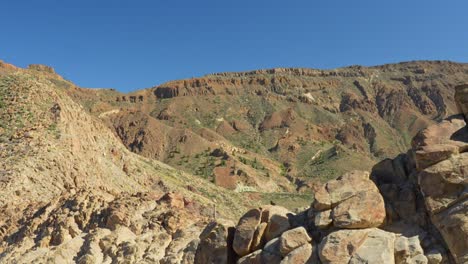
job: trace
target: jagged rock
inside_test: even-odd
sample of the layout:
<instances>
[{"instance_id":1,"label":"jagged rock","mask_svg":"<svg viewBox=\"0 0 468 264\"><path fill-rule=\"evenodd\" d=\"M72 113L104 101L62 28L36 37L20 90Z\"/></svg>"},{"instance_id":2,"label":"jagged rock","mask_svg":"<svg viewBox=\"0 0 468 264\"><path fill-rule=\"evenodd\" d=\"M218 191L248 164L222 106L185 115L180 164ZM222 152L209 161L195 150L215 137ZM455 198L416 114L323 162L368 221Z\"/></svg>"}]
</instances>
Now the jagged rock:
<instances>
[{"instance_id":1,"label":"jagged rock","mask_svg":"<svg viewBox=\"0 0 468 264\"><path fill-rule=\"evenodd\" d=\"M319 245L319 255L320 259L323 264L334 263L373 263L394 264L394 247L395 235L391 233L375 228L371 228L369 229L347 230L341 230L333 232L326 236Z\"/></svg>"},{"instance_id":2,"label":"jagged rock","mask_svg":"<svg viewBox=\"0 0 468 264\"><path fill-rule=\"evenodd\" d=\"M230 226L227 226L224 224L216 222L210 222L200 235L200 242L197 249L194 263L204 264L229 263L235 263L235 254L232 249L232 242L234 231L234 227Z\"/></svg>"},{"instance_id":3,"label":"jagged rock","mask_svg":"<svg viewBox=\"0 0 468 264\"><path fill-rule=\"evenodd\" d=\"M279 250L283 257L284 256L285 256L297 248L310 242L311 240L305 228L303 227L297 227L297 228L286 231L279 236Z\"/></svg>"},{"instance_id":4,"label":"jagged rock","mask_svg":"<svg viewBox=\"0 0 468 264\"><path fill-rule=\"evenodd\" d=\"M256 229L260 222L262 214L262 211L258 209L252 209L243 215L239 221L238 225L236 227L233 244L233 249L238 255L242 257L246 255L251 252L250 250Z\"/></svg>"},{"instance_id":5,"label":"jagged rock","mask_svg":"<svg viewBox=\"0 0 468 264\"><path fill-rule=\"evenodd\" d=\"M314 264L319 263L318 258L316 254L314 246L311 244L307 243L297 248L292 251L287 255L286 255L280 263L281 264L299 264L297 263L306 264Z\"/></svg>"}]
</instances>

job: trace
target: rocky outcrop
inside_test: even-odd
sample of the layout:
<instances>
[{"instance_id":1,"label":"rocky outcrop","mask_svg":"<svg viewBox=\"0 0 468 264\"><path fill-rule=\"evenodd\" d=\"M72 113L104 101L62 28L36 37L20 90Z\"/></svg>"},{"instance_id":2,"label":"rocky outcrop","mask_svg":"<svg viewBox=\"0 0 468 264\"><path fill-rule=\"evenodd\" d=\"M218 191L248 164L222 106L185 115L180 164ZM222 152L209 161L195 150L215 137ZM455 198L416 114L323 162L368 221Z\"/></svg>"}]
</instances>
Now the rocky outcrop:
<instances>
[{"instance_id":1,"label":"rocky outcrop","mask_svg":"<svg viewBox=\"0 0 468 264\"><path fill-rule=\"evenodd\" d=\"M468 197L467 193L468 187L468 130L462 117L454 117L439 124L429 127L422 132L423 136L416 137L417 143L414 149L418 183L432 222L441 234L457 264L468 262L468 213ZM457 91L457 101L461 110L466 109L467 103L464 98L464 86L458 86Z\"/></svg>"},{"instance_id":2,"label":"rocky outcrop","mask_svg":"<svg viewBox=\"0 0 468 264\"><path fill-rule=\"evenodd\" d=\"M424 254L419 236L410 236L402 233L387 231L376 227L383 228L386 215L384 201L373 181L369 179L370 173L362 171L352 171L323 185L321 189L317 191L314 203L308 210L295 215L278 206L266 206L260 209L252 209L243 216L236 227L234 238L233 248L239 257L238 263L371 263L428 263L428 258ZM434 254L431 259L437 259L437 254Z\"/></svg>"},{"instance_id":3,"label":"rocky outcrop","mask_svg":"<svg viewBox=\"0 0 468 264\"><path fill-rule=\"evenodd\" d=\"M196 209L187 207L182 203L181 207L173 207L174 194L149 193L133 195L123 194L116 197L106 197L87 191L80 191L75 194L66 195L49 203L37 211L26 215L20 220L23 226L18 232L8 237L2 245L1 261L7 263L13 263L30 259L43 263L127 263L146 262L173 263L193 263L199 241L197 237L201 230L198 221L202 220ZM203 249L207 247L206 237L213 233L225 235L226 229L204 232L200 238L203 242L199 248ZM220 247L212 252L222 251ZM216 240L211 243L216 245Z\"/></svg>"}]
</instances>

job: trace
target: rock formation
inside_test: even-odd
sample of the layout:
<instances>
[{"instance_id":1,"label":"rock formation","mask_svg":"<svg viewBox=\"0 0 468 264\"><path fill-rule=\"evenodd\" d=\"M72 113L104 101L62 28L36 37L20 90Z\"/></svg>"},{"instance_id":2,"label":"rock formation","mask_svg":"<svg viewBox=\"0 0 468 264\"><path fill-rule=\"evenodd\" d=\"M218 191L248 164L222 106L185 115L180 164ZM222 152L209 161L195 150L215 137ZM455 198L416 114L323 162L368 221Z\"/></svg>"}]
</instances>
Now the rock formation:
<instances>
[{"instance_id":1,"label":"rock formation","mask_svg":"<svg viewBox=\"0 0 468 264\"><path fill-rule=\"evenodd\" d=\"M315 192L315 199L309 209L298 214L294 214L278 206L268 206L264 208L252 209L241 218L235 228L232 249L237 253L237 263L387 263L391 264L428 263L468 263L468 129L462 115L456 115L424 129L414 137L411 150L406 154L402 154L393 159L384 160L375 165L371 173L360 171L351 171L334 180L329 181ZM459 86L455 95L461 112L466 115L468 103L465 99L467 92L466 86ZM229 263L236 263L231 259Z\"/></svg>"}]
</instances>

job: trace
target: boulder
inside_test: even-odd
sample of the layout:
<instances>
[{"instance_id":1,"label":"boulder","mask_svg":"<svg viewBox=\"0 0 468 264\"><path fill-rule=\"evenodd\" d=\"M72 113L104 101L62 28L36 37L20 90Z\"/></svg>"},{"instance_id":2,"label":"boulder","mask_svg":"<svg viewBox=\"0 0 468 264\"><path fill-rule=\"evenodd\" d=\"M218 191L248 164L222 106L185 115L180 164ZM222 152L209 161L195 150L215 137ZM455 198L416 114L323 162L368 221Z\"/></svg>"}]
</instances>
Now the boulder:
<instances>
[{"instance_id":1,"label":"boulder","mask_svg":"<svg viewBox=\"0 0 468 264\"><path fill-rule=\"evenodd\" d=\"M395 234L375 228L369 228L371 229L341 230L333 232L326 236L319 245L319 255L320 259L323 264L332 263L371 263L394 264L394 248Z\"/></svg>"},{"instance_id":2,"label":"boulder","mask_svg":"<svg viewBox=\"0 0 468 264\"><path fill-rule=\"evenodd\" d=\"M313 206L315 210L323 212L315 212L314 225L320 228L326 228L329 223L329 217L330 215L335 227L344 228L363 228L378 227L385 221L386 213L384 201L378 189L372 180L369 179L369 173L362 171L351 171L336 179L328 182L317 192ZM330 207L332 209L331 214L327 211Z\"/></svg>"},{"instance_id":3,"label":"boulder","mask_svg":"<svg viewBox=\"0 0 468 264\"><path fill-rule=\"evenodd\" d=\"M262 264L261 258L262 254L262 250L257 250L241 258L237 261L237 264ZM220 263L225 263L223 262L217 262Z\"/></svg>"},{"instance_id":4,"label":"boulder","mask_svg":"<svg viewBox=\"0 0 468 264\"><path fill-rule=\"evenodd\" d=\"M378 227L384 222L386 215L384 201L380 193L373 191L361 192L337 205L332 211L333 226L340 228L361 228Z\"/></svg>"},{"instance_id":5,"label":"boulder","mask_svg":"<svg viewBox=\"0 0 468 264\"><path fill-rule=\"evenodd\" d=\"M438 124L432 125L421 131L412 139L412 148L417 169L422 170L441 161L448 159L451 156L468 150L468 131L466 127L466 123L462 117L457 116L445 120Z\"/></svg>"},{"instance_id":6,"label":"boulder","mask_svg":"<svg viewBox=\"0 0 468 264\"><path fill-rule=\"evenodd\" d=\"M251 252L250 250L252 242L254 238L255 230L256 232L257 227L260 223L262 212L258 209L252 209L241 217L237 226L234 237L233 246L234 251L241 257L246 255Z\"/></svg>"},{"instance_id":7,"label":"boulder","mask_svg":"<svg viewBox=\"0 0 468 264\"><path fill-rule=\"evenodd\" d=\"M435 214L453 205L458 202L468 198L468 192L466 191L468 187L468 153L463 153L438 163L420 172L418 176L420 189L423 193L427 207L430 213Z\"/></svg>"},{"instance_id":8,"label":"boulder","mask_svg":"<svg viewBox=\"0 0 468 264\"><path fill-rule=\"evenodd\" d=\"M280 242L279 238L275 238L271 240L265 245L265 246L262 251L261 257L262 263L275 264L281 263L282 257L279 251Z\"/></svg>"},{"instance_id":9,"label":"boulder","mask_svg":"<svg viewBox=\"0 0 468 264\"><path fill-rule=\"evenodd\" d=\"M200 241L196 251L195 258L195 264L224 263L235 263L235 254L232 249L232 241L234 232L234 228L230 226L217 222L210 222L207 226L202 232L199 237Z\"/></svg>"},{"instance_id":10,"label":"boulder","mask_svg":"<svg viewBox=\"0 0 468 264\"><path fill-rule=\"evenodd\" d=\"M264 209L262 216L262 222L267 222L267 227L265 231L265 237L266 241L270 241L270 240L279 236L285 231L289 229L290 227L289 217L293 215L289 210L283 207L279 206L269 206Z\"/></svg>"},{"instance_id":11,"label":"boulder","mask_svg":"<svg viewBox=\"0 0 468 264\"><path fill-rule=\"evenodd\" d=\"M268 224L264 222L258 225L254 234L254 237L252 241L251 250L254 251L260 249L264 246L265 242L265 237L264 235Z\"/></svg>"},{"instance_id":12,"label":"boulder","mask_svg":"<svg viewBox=\"0 0 468 264\"><path fill-rule=\"evenodd\" d=\"M299 227L292 229L282 233L279 239L279 250L282 256L285 256L295 249L311 242L311 239L306 230L304 227Z\"/></svg>"},{"instance_id":13,"label":"boulder","mask_svg":"<svg viewBox=\"0 0 468 264\"><path fill-rule=\"evenodd\" d=\"M325 229L329 227L332 223L333 220L332 220L331 216L332 210L324 210L326 211L317 212L315 213L314 218L314 223L317 228L321 229Z\"/></svg>"},{"instance_id":14,"label":"boulder","mask_svg":"<svg viewBox=\"0 0 468 264\"><path fill-rule=\"evenodd\" d=\"M468 263L468 238L468 214L468 198L463 201L455 204L443 211L431 217L432 221L443 237L452 255L457 263Z\"/></svg>"},{"instance_id":15,"label":"boulder","mask_svg":"<svg viewBox=\"0 0 468 264\"><path fill-rule=\"evenodd\" d=\"M297 263L306 264L314 264L319 263L318 258L316 254L314 246L311 244L307 243L297 248L292 251L287 255L286 255L280 263L281 264L299 264Z\"/></svg>"}]
</instances>

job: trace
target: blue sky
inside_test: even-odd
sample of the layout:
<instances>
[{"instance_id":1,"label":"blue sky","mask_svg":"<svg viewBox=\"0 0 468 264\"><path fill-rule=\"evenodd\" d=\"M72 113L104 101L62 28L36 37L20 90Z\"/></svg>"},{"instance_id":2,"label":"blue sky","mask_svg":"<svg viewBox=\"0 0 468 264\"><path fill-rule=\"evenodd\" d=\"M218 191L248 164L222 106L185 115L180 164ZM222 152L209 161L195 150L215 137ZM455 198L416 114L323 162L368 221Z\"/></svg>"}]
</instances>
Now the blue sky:
<instances>
[{"instance_id":1,"label":"blue sky","mask_svg":"<svg viewBox=\"0 0 468 264\"><path fill-rule=\"evenodd\" d=\"M59 74L83 87L110 87L125 91L154 86L170 80L194 77L214 72L241 71L263 68L290 67L332 68L356 64L373 65L412 60L450 60L468 63L468 20L466 16L468 2L464 0L444 1L427 0L365 1L333 0L261 1L247 0L227 1L217 0L157 1L82 0L78 1L48 0L35 1L15 0L0 1L1 26L0 43L0 59L23 67L32 63L46 64L54 67Z\"/></svg>"}]
</instances>

